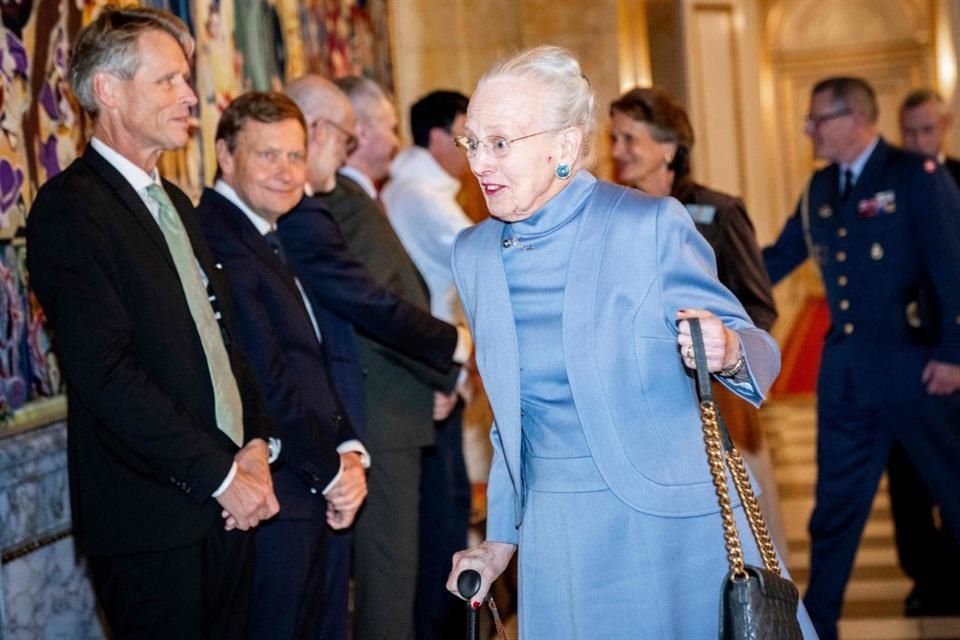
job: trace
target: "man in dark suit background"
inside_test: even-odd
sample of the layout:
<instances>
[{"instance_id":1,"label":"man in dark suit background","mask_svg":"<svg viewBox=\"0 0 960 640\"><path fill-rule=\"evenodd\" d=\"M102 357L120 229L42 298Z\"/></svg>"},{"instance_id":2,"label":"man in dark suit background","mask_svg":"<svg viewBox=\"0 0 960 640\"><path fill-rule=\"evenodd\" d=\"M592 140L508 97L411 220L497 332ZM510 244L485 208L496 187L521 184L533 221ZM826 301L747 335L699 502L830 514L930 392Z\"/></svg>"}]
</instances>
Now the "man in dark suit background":
<instances>
[{"instance_id":1,"label":"man in dark suit background","mask_svg":"<svg viewBox=\"0 0 960 640\"><path fill-rule=\"evenodd\" d=\"M804 600L821 640L835 640L845 588L879 482L893 443L901 444L941 509L945 526L956 540L960 534L960 434L945 418L947 405L960 399L960 227L956 223L960 195L950 177L935 163L889 145L878 135L878 105L873 89L861 78L839 77L822 80L813 88L805 132L812 140L815 155L832 163L814 173L794 215L788 220L776 243L762 252L772 281L776 283L811 256L819 265L832 321L824 342L817 389L817 464L816 504L810 521L811 547L810 576ZM937 312L924 313L923 297L938 300Z\"/></svg>"},{"instance_id":2,"label":"man in dark suit background","mask_svg":"<svg viewBox=\"0 0 960 640\"><path fill-rule=\"evenodd\" d=\"M352 254L330 212L324 207L325 198L338 191L337 171L357 145L353 109L348 99L332 82L311 73L291 81L285 89L303 111L308 125L307 191L315 196L303 198L293 211L279 219L279 232L289 257L311 300L354 326L368 338L383 345L383 351L416 371L425 369L414 361L428 365L424 375L430 377L447 372L468 358L473 347L467 331L434 318L424 308L405 301L392 287L385 288ZM389 407L373 409L374 401L367 399L365 379L370 370L368 358L363 360L361 374L346 361L359 346L352 330L340 333L335 347L346 352L335 360L334 382L357 429L378 461L380 456L368 435L381 442L385 433L397 429L398 439L406 438L406 422L395 425ZM327 572L328 593L341 594L350 576L351 534L339 530L330 542ZM347 600L327 597L324 603L324 616L314 636L323 640L344 640L347 636ZM366 557L358 550L358 561L369 565L368 573L390 572L400 550ZM374 418L367 429L367 411L374 411ZM416 559L403 558L401 570ZM381 594L384 599L394 599L394 594ZM376 468L368 480L373 485Z\"/></svg>"},{"instance_id":3,"label":"man in dark suit background","mask_svg":"<svg viewBox=\"0 0 960 640\"><path fill-rule=\"evenodd\" d=\"M250 359L283 445L283 461L274 474L275 489L283 508L278 516L258 529L255 578L251 608L251 638L298 640L314 633L319 622L323 600L326 530L349 527L366 494L365 470L370 459L355 434L333 386L325 349L330 336L324 336L316 321L317 314L326 312L311 305L290 267L276 231L277 220L293 208L302 197L306 162L306 124L297 106L280 93L254 92L238 96L222 114L215 139L220 179L204 192L197 212L206 238L230 279L237 316L236 339Z\"/></svg>"},{"instance_id":4,"label":"man in dark suit background","mask_svg":"<svg viewBox=\"0 0 960 640\"><path fill-rule=\"evenodd\" d=\"M68 384L68 455L74 529L80 551L87 557L96 593L114 637L236 638L244 635L253 555L249 529L278 512L268 465L269 422L257 386L232 340L231 306L225 279L203 240L187 196L157 175L156 164L161 152L186 145L196 98L188 83L193 42L181 20L159 9L109 7L79 34L68 69L73 93L93 119L93 139L81 158L40 188L27 227L31 283L49 319Z\"/></svg>"},{"instance_id":5,"label":"man in dark suit background","mask_svg":"<svg viewBox=\"0 0 960 640\"><path fill-rule=\"evenodd\" d=\"M376 462L368 478L370 494L358 517L354 532L355 615L357 640L414 637L413 615L417 569L419 483L422 448L433 442L433 389L453 390L459 369L448 364L446 373L424 365L404 355L411 351L389 348L369 338L367 328L356 324L365 332L360 338L361 357L366 375L367 446ZM281 219L280 231L294 260L308 290L321 288L315 267L320 258L316 244L304 240L310 234L331 237L328 227L331 216L354 260L373 276L377 284L398 297L416 304L426 314L429 304L424 283L397 238L378 203L351 180L328 172L323 176L312 175L309 180L315 192L312 211L298 210ZM363 164L375 180L384 177L397 144L393 107L375 84L371 102L361 104L351 98L352 113L343 109L342 96L312 76L290 84L288 91L307 116L309 122L331 134L340 128L343 142L355 133L345 127L346 121L326 122L333 113L324 106L333 103L340 109L336 116L356 113L356 139L348 163L364 157L375 161L376 168ZM425 345L419 351L436 351L420 332L406 339L407 345L415 338ZM459 349L458 362L470 354ZM369 174L360 173L361 179L371 183ZM313 154L314 144L312 139L307 153Z\"/></svg>"},{"instance_id":6,"label":"man in dark suit background","mask_svg":"<svg viewBox=\"0 0 960 640\"><path fill-rule=\"evenodd\" d=\"M934 501L901 445L894 444L888 465L888 487L899 560L904 571L915 583L904 603L907 617L960 614L960 599L954 596L951 586L956 575L960 574L960 548L934 518ZM940 95L929 89L918 89L907 95L901 105L899 119L904 149L921 155L940 163L960 186L960 161L945 154L946 135L952 122L952 115L947 111ZM960 412L951 417L954 426L960 426ZM954 223L960 226L960 211L955 211Z\"/></svg>"},{"instance_id":7,"label":"man in dark suit background","mask_svg":"<svg viewBox=\"0 0 960 640\"><path fill-rule=\"evenodd\" d=\"M945 146L947 134L953 122L953 115L946 107L941 96L935 91L928 89L918 89L907 95L901 105L900 112L900 128L904 149L936 160L947 169L957 183L960 184L960 160L946 155Z\"/></svg>"}]
</instances>

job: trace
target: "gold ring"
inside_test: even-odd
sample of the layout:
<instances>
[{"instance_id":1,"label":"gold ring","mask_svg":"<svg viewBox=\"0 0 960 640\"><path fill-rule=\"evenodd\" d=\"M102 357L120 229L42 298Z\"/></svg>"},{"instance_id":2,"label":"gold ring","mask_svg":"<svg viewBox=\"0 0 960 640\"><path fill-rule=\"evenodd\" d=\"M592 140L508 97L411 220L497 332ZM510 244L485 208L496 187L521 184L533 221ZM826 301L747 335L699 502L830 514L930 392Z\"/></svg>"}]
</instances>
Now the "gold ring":
<instances>
[{"instance_id":1,"label":"gold ring","mask_svg":"<svg viewBox=\"0 0 960 640\"><path fill-rule=\"evenodd\" d=\"M691 360L695 358L694 350L692 345L687 345L685 348L685 357Z\"/></svg>"}]
</instances>

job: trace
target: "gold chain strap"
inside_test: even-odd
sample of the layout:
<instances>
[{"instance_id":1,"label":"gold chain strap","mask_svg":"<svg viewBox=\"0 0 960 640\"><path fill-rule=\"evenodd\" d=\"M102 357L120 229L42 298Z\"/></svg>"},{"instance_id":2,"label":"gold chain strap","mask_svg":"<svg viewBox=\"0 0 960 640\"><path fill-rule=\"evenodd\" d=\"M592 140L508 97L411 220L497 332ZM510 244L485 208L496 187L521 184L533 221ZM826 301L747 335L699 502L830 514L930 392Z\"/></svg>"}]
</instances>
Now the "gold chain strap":
<instances>
[{"instance_id":1,"label":"gold chain strap","mask_svg":"<svg viewBox=\"0 0 960 640\"><path fill-rule=\"evenodd\" d=\"M730 469L734 484L743 505L749 525L756 539L766 569L780 576L780 567L773 544L754 493L743 461L738 451L733 446L725 456L721 438L720 428L717 418L717 409L714 401L702 401L700 407L706 452L721 512L725 543L732 579L747 579L747 575L741 543L734 516L726 478L725 462Z\"/></svg>"}]
</instances>

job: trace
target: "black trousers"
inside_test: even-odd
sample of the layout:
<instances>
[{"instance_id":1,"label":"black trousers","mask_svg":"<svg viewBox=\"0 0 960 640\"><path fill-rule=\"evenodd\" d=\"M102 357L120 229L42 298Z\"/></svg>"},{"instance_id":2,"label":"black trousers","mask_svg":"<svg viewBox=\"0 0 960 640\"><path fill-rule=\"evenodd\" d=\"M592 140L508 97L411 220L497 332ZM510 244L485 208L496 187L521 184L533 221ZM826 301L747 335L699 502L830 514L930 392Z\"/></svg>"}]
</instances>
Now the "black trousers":
<instances>
[{"instance_id":1,"label":"black trousers","mask_svg":"<svg viewBox=\"0 0 960 640\"><path fill-rule=\"evenodd\" d=\"M90 556L88 566L99 603L104 612L114 640L137 639L225 640L245 637L253 572L254 542L252 533L238 531L224 532L222 521L218 517L204 538L188 546L169 550L114 556Z\"/></svg>"}]
</instances>

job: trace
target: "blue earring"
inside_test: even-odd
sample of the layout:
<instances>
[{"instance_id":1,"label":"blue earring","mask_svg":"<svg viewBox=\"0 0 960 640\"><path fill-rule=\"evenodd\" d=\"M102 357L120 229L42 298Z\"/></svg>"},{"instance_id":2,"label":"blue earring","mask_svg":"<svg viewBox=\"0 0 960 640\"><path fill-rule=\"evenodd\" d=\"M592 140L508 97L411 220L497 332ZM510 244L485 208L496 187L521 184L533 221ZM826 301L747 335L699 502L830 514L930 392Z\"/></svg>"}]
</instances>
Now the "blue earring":
<instances>
[{"instance_id":1,"label":"blue earring","mask_svg":"<svg viewBox=\"0 0 960 640\"><path fill-rule=\"evenodd\" d=\"M561 163L557 165L555 171L555 175L561 180L565 180L569 178L571 174L571 169L569 165L565 163Z\"/></svg>"}]
</instances>

